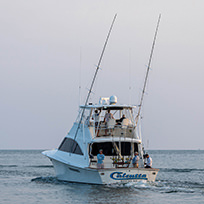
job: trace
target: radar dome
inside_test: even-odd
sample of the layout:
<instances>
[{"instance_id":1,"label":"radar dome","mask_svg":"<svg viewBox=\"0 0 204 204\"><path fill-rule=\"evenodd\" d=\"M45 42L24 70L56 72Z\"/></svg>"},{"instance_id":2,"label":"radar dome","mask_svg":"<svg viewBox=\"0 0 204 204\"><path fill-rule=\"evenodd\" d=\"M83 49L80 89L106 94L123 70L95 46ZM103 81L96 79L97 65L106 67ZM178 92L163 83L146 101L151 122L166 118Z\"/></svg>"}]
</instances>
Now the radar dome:
<instances>
[{"instance_id":1,"label":"radar dome","mask_svg":"<svg viewBox=\"0 0 204 204\"><path fill-rule=\"evenodd\" d=\"M114 95L110 97L109 102L110 100L110 105L113 105L117 103L117 97Z\"/></svg>"}]
</instances>

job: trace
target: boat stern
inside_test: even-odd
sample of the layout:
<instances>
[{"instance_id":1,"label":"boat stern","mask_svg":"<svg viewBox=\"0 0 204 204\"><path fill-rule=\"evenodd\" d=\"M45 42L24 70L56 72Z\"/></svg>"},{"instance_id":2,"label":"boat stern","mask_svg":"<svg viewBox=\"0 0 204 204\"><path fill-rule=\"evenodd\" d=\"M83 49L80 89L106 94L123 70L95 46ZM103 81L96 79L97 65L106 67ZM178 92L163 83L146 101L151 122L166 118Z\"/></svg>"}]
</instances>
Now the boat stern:
<instances>
[{"instance_id":1,"label":"boat stern","mask_svg":"<svg viewBox=\"0 0 204 204\"><path fill-rule=\"evenodd\" d=\"M130 169L124 168L119 168L115 169L99 169L98 171L101 178L103 184L122 183L134 182L143 181L154 182L158 173L159 169L155 169L153 168L149 169L141 168L128 168Z\"/></svg>"}]
</instances>

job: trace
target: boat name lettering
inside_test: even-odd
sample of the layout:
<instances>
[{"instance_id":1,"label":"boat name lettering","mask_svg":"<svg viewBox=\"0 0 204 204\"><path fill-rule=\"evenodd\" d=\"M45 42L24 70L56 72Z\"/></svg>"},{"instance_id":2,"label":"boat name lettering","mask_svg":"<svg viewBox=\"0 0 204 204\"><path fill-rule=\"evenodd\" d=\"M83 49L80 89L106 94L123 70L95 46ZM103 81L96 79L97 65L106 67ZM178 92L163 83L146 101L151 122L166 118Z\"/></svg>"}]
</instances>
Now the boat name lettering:
<instances>
[{"instance_id":1,"label":"boat name lettering","mask_svg":"<svg viewBox=\"0 0 204 204\"><path fill-rule=\"evenodd\" d=\"M140 179L147 180L147 175L145 174L128 174L121 172L114 172L110 174L110 177L115 180L125 180L132 179L130 180L135 179Z\"/></svg>"}]
</instances>

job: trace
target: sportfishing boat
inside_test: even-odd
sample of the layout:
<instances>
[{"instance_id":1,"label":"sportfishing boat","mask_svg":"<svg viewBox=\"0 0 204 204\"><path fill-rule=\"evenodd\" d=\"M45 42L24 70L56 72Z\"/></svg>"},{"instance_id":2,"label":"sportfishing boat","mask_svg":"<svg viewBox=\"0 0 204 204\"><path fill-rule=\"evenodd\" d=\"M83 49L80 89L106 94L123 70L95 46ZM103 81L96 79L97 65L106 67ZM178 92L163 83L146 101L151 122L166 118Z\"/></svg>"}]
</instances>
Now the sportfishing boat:
<instances>
[{"instance_id":1,"label":"sportfishing boat","mask_svg":"<svg viewBox=\"0 0 204 204\"><path fill-rule=\"evenodd\" d=\"M85 104L80 106L79 114L71 129L65 137L59 147L54 150L44 151L43 154L49 158L53 164L57 178L64 181L94 184L105 184L120 183L135 182L143 180L152 182L155 181L159 169L151 168L145 168L144 161L144 151L142 141L140 128L141 120L140 114L150 65L153 49L151 53L143 90L139 106L137 106L126 104L117 104L117 96L105 97L101 97L98 103L90 103L89 99L100 64L116 16L115 16L108 34L92 83L87 96ZM105 157L103 161L103 166L98 164L97 156L102 149ZM139 155L139 160L137 168L133 165L132 160L136 151ZM153 45L154 47L159 21L158 22ZM107 115L110 116L107 121Z\"/></svg>"}]
</instances>

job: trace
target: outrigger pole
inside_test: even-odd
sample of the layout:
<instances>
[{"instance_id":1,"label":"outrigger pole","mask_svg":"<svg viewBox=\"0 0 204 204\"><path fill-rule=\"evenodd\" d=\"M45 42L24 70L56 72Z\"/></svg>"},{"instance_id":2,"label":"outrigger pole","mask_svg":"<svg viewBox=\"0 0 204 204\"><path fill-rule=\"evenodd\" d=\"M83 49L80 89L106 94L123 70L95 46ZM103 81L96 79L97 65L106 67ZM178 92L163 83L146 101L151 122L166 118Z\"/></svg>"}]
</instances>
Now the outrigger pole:
<instances>
[{"instance_id":1,"label":"outrigger pole","mask_svg":"<svg viewBox=\"0 0 204 204\"><path fill-rule=\"evenodd\" d=\"M82 121L84 115L85 109L88 103L89 98L92 91L95 80L100 67L101 62L106 48L111 32L115 21L117 16L117 15L116 13L114 17L110 28L106 39L105 42L104 46L103 47L102 52L99 59L98 64L96 68L96 69L91 85L86 99L84 108L83 108L79 123L78 122L78 127L77 127L74 139L75 140L77 136L79 128L80 128L80 125ZM76 145L72 152L73 154L75 151L77 146Z\"/></svg>"},{"instance_id":2,"label":"outrigger pole","mask_svg":"<svg viewBox=\"0 0 204 204\"><path fill-rule=\"evenodd\" d=\"M138 113L136 117L136 123L135 128L137 128L138 123L141 112L141 110L143 103L144 96L146 88L148 76L149 72L152 59L154 49L157 35L160 21L161 17L161 15L160 13L158 20L155 33L152 46L149 60L147 68L146 76L145 77L144 86L142 92L141 100L140 101Z\"/></svg>"}]
</instances>

